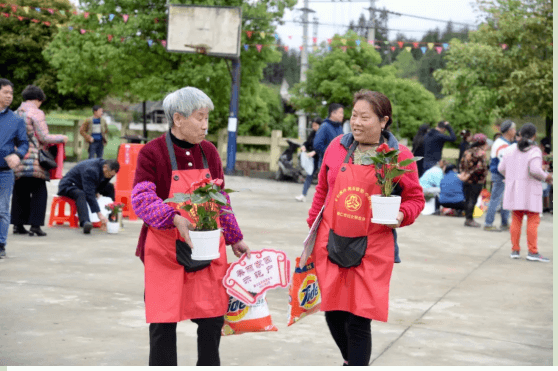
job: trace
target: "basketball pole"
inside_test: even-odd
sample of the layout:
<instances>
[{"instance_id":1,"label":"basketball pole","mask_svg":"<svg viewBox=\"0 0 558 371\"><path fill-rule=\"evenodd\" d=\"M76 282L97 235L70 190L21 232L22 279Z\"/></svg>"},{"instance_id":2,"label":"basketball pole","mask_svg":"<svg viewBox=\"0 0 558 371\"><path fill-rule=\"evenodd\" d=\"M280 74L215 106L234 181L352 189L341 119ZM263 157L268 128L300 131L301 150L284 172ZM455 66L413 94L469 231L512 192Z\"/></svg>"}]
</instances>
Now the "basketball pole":
<instances>
[{"instance_id":1,"label":"basketball pole","mask_svg":"<svg viewBox=\"0 0 558 371\"><path fill-rule=\"evenodd\" d=\"M227 164L225 170L225 174L229 175L233 175L235 171L236 154L237 144L237 134L238 113L239 99L240 77L240 71L241 67L240 58L232 58L232 75L231 73L232 80L231 88L230 111L228 122L228 132L227 155Z\"/></svg>"}]
</instances>

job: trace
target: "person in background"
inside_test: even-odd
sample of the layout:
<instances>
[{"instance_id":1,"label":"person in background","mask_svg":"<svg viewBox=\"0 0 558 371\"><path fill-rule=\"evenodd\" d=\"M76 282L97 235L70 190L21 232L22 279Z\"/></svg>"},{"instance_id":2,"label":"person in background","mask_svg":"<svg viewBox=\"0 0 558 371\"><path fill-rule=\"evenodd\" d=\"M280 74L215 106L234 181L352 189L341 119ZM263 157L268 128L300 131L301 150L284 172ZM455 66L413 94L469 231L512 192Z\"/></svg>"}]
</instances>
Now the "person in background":
<instances>
[{"instance_id":1,"label":"person in background","mask_svg":"<svg viewBox=\"0 0 558 371\"><path fill-rule=\"evenodd\" d=\"M472 139L472 133L467 129L462 129L460 133L462 140L460 144L458 160L457 161L457 169L459 172L459 164L460 166L461 159L464 153L470 146Z\"/></svg>"},{"instance_id":2,"label":"person in background","mask_svg":"<svg viewBox=\"0 0 558 371\"><path fill-rule=\"evenodd\" d=\"M24 101L16 111L19 116L23 117L26 123L26 130L29 141L29 149L24 158L14 170L15 181L11 206L11 222L14 226L13 234L25 234L41 236L47 236L40 228L44 223L47 204L47 192L46 181L50 181L50 172L42 168L39 163L39 151L46 148L46 144L67 143L68 137L64 135L50 135L46 121L44 112L39 109L46 97L42 89L36 86L30 85L21 93ZM32 226L29 231L25 229L24 225Z\"/></svg>"},{"instance_id":3,"label":"person in background","mask_svg":"<svg viewBox=\"0 0 558 371\"><path fill-rule=\"evenodd\" d=\"M521 139L516 146L507 151L498 166L498 171L506 178L505 185L503 207L512 211L512 221L510 229L512 246L511 259L520 259L520 243L521 229L524 215L527 215L527 235L528 251L527 260L534 261L548 262L550 260L539 253L537 244L538 230L542 208L542 181L552 185L553 178L551 174L542 169L542 153L539 147L535 144L536 128L532 123L526 123L520 129Z\"/></svg>"},{"instance_id":4,"label":"person in background","mask_svg":"<svg viewBox=\"0 0 558 371\"><path fill-rule=\"evenodd\" d=\"M372 342L371 320L388 321L389 284L396 254L394 229L412 224L423 209L425 201L418 179L414 162L405 168L412 170L395 179L401 187L401 202L396 224L390 225L380 225L371 222L371 208L369 195L380 193L373 166L362 165L364 156L375 155L377 147L384 143L400 152L398 161L414 157L405 146L400 145L388 129L392 121L392 110L390 100L382 93L365 90L361 90L354 95L351 123L352 132L334 139L327 149L319 175L319 180L307 221L310 228L324 205L323 218L319 226L312 255L321 292L321 310L325 312L326 321L332 336L338 347L346 365L353 366L369 366Z\"/></svg>"},{"instance_id":5,"label":"person in background","mask_svg":"<svg viewBox=\"0 0 558 371\"><path fill-rule=\"evenodd\" d=\"M9 108L13 100L13 83L6 79L0 77L0 259L6 256L6 247L8 231L10 223L10 199L12 194L14 183L14 176L13 169L17 167L27 152L29 147L25 121L11 110Z\"/></svg>"},{"instance_id":6,"label":"person in background","mask_svg":"<svg viewBox=\"0 0 558 371\"><path fill-rule=\"evenodd\" d=\"M473 220L473 213L475 205L484 185L488 171L487 160L486 162L487 139L486 134L478 133L473 136L473 142L468 150L465 151L461 161L460 168L462 173L461 177L464 182L463 186L463 190L465 194L466 201L465 214L466 220L464 226L479 228L481 225Z\"/></svg>"},{"instance_id":7,"label":"person in background","mask_svg":"<svg viewBox=\"0 0 558 371\"><path fill-rule=\"evenodd\" d=\"M436 164L442 157L442 153L445 142L454 142L456 139L455 133L450 125L447 121L440 121L437 125L437 127L432 129L425 135L424 142L424 152L425 154L423 164L423 171L427 170ZM449 135L444 134L449 130Z\"/></svg>"},{"instance_id":8,"label":"person in background","mask_svg":"<svg viewBox=\"0 0 558 371\"><path fill-rule=\"evenodd\" d=\"M486 212L485 224L483 229L487 231L498 231L509 230L509 211L501 208L504 190L504 177L498 171L498 165L504 154L505 150L514 140L516 132L516 124L510 120L506 120L500 125L501 135L494 142L491 149L490 170L492 183L490 201L488 208ZM492 225L494 221L498 206L500 207L501 223L501 228Z\"/></svg>"},{"instance_id":9,"label":"person in background","mask_svg":"<svg viewBox=\"0 0 558 371\"><path fill-rule=\"evenodd\" d=\"M543 170L547 171L552 173L552 154L551 140L548 136L540 140L540 148L543 154ZM548 212L552 213L551 198L550 196L553 186L554 185L543 182L543 213Z\"/></svg>"},{"instance_id":10,"label":"person in background","mask_svg":"<svg viewBox=\"0 0 558 371\"><path fill-rule=\"evenodd\" d=\"M321 167L322 160L326 149L332 140L336 137L343 134L343 123L344 109L343 105L336 103L329 104L328 113L328 118L324 120L315 136L313 144L314 149L319 157L319 167Z\"/></svg>"},{"instance_id":11,"label":"person in background","mask_svg":"<svg viewBox=\"0 0 558 371\"><path fill-rule=\"evenodd\" d=\"M304 156L305 155L310 158L313 158L314 164L314 169L312 174L307 174L305 182L303 186L302 194L294 198L300 202L305 202L308 191L312 183L314 175L319 172L319 157L316 153L313 146L313 142L317 132L319 129L322 122L321 117L317 117L312 120L312 131L305 142L301 148L303 153L300 155Z\"/></svg>"},{"instance_id":12,"label":"person in background","mask_svg":"<svg viewBox=\"0 0 558 371\"><path fill-rule=\"evenodd\" d=\"M118 172L120 168L119 163L115 160L105 160L100 158L83 161L74 166L60 181L58 189L58 195L68 197L75 200L80 224L85 234L90 234L92 227L92 223L90 222L88 204L92 213L96 213L102 224L107 225L108 219L101 212L100 208L97 202L97 194L109 197L114 201L115 197L115 190L113 185L109 182Z\"/></svg>"},{"instance_id":13,"label":"person in background","mask_svg":"<svg viewBox=\"0 0 558 371\"><path fill-rule=\"evenodd\" d=\"M440 191L439 200L440 206L447 208L454 209L458 215L462 215L465 209L465 198L463 190L463 178L462 174L457 175L457 165L450 164L446 166L444 173L445 174L440 184Z\"/></svg>"},{"instance_id":14,"label":"person in background","mask_svg":"<svg viewBox=\"0 0 558 371\"><path fill-rule=\"evenodd\" d=\"M80 129L80 133L85 139L88 147L89 159L98 158L103 158L104 147L108 142L108 126L104 118L102 117L103 113L103 109L99 104L92 107L93 112L93 116L86 119Z\"/></svg>"},{"instance_id":15,"label":"person in background","mask_svg":"<svg viewBox=\"0 0 558 371\"><path fill-rule=\"evenodd\" d=\"M433 167L427 170L419 180L420 185L423 189L425 196L435 197L436 201L435 212L436 216L440 214L439 206L440 207L439 195L441 191L440 187L442 179L443 179L447 162L442 159Z\"/></svg>"},{"instance_id":16,"label":"person in background","mask_svg":"<svg viewBox=\"0 0 558 371\"><path fill-rule=\"evenodd\" d=\"M424 147L424 138L430 127L429 123L425 123L420 126L417 133L412 141L412 152L415 157L424 157L425 152ZM424 159L423 158L417 161L418 177L420 178L424 173L423 167L423 163Z\"/></svg>"}]
</instances>

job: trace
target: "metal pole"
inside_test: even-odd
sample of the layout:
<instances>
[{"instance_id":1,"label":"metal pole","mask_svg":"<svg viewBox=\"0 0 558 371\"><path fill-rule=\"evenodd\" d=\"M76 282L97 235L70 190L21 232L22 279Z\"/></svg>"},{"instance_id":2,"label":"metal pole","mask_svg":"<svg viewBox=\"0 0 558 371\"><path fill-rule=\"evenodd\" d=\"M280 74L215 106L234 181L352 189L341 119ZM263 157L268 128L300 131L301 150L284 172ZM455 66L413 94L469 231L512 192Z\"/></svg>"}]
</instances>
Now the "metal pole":
<instances>
[{"instance_id":1,"label":"metal pole","mask_svg":"<svg viewBox=\"0 0 558 371\"><path fill-rule=\"evenodd\" d=\"M375 45L375 13L374 8L376 0L370 0L370 6L369 10L370 14L370 21L368 33L368 41L372 40L374 47Z\"/></svg>"},{"instance_id":2,"label":"metal pole","mask_svg":"<svg viewBox=\"0 0 558 371\"><path fill-rule=\"evenodd\" d=\"M308 68L308 22L308 13L313 11L308 8L309 4L309 0L304 0L304 5L302 18L303 28L303 41L301 57L301 72L300 81L305 83L306 79L306 72ZM298 121L298 137L301 141L306 139L306 115L303 110L298 110L297 115L299 116Z\"/></svg>"},{"instance_id":3,"label":"metal pole","mask_svg":"<svg viewBox=\"0 0 558 371\"><path fill-rule=\"evenodd\" d=\"M236 137L238 118L239 95L240 81L240 59L238 58L232 60L232 84L231 88L230 111L228 122L228 132L227 155L227 166L226 164L225 174L230 175L234 174L235 170L236 154Z\"/></svg>"},{"instance_id":4,"label":"metal pole","mask_svg":"<svg viewBox=\"0 0 558 371\"><path fill-rule=\"evenodd\" d=\"M147 143L148 140L147 139L148 136L147 131L147 127L146 108L146 101L143 101L143 131L144 143Z\"/></svg>"}]
</instances>

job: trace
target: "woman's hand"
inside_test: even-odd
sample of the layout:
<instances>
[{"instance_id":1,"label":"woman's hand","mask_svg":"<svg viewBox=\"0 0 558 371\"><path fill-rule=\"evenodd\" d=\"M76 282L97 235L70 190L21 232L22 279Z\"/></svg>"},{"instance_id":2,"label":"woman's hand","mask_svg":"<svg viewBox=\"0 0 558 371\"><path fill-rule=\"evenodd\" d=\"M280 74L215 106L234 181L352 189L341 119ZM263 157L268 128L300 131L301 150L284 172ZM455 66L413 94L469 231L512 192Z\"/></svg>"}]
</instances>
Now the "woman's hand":
<instances>
[{"instance_id":1,"label":"woman's hand","mask_svg":"<svg viewBox=\"0 0 558 371\"><path fill-rule=\"evenodd\" d=\"M461 172L458 176L458 177L462 182L466 182L469 178L470 176L471 175L464 172Z\"/></svg>"},{"instance_id":2,"label":"woman's hand","mask_svg":"<svg viewBox=\"0 0 558 371\"><path fill-rule=\"evenodd\" d=\"M20 158L15 154L11 154L5 157L4 158L4 159L8 165L12 170L16 168L20 163Z\"/></svg>"},{"instance_id":3,"label":"woman's hand","mask_svg":"<svg viewBox=\"0 0 558 371\"><path fill-rule=\"evenodd\" d=\"M552 173L549 173L545 180L546 183L548 184L552 184L553 182L553 177Z\"/></svg>"},{"instance_id":4,"label":"woman's hand","mask_svg":"<svg viewBox=\"0 0 558 371\"><path fill-rule=\"evenodd\" d=\"M307 153L307 157L311 158L312 157L317 153L314 151Z\"/></svg>"},{"instance_id":5,"label":"woman's hand","mask_svg":"<svg viewBox=\"0 0 558 371\"><path fill-rule=\"evenodd\" d=\"M250 250L249 248L243 240L240 241L232 245L232 249L235 256L239 258L241 257L244 252L245 254L246 252L248 260L251 256Z\"/></svg>"},{"instance_id":6,"label":"woman's hand","mask_svg":"<svg viewBox=\"0 0 558 371\"><path fill-rule=\"evenodd\" d=\"M193 225L185 218L183 216L179 215L175 215L173 222L182 237L189 246L193 249L193 244L189 236L189 231L194 229Z\"/></svg>"},{"instance_id":7,"label":"woman's hand","mask_svg":"<svg viewBox=\"0 0 558 371\"><path fill-rule=\"evenodd\" d=\"M64 135L63 138L63 142L65 145L68 141L68 137Z\"/></svg>"},{"instance_id":8,"label":"woman's hand","mask_svg":"<svg viewBox=\"0 0 558 371\"><path fill-rule=\"evenodd\" d=\"M396 228L400 227L401 224L404 217L403 211L402 213L400 210L396 219L398 223L397 224L387 225L385 226L392 228Z\"/></svg>"},{"instance_id":9,"label":"woman's hand","mask_svg":"<svg viewBox=\"0 0 558 371\"><path fill-rule=\"evenodd\" d=\"M306 148L303 144L301 147L302 152L306 152Z\"/></svg>"}]
</instances>

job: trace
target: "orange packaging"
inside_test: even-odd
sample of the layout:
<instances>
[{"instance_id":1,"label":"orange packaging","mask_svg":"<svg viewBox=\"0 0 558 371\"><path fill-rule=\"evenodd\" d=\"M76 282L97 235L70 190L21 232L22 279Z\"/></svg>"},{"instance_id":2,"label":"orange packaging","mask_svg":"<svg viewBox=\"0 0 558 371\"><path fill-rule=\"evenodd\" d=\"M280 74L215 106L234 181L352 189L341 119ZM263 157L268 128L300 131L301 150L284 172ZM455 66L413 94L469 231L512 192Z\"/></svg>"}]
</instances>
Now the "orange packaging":
<instances>
[{"instance_id":1,"label":"orange packaging","mask_svg":"<svg viewBox=\"0 0 558 371\"><path fill-rule=\"evenodd\" d=\"M300 258L297 258L289 292L289 308L288 327L303 318L320 310L321 296L316 274L315 266L311 255L303 268L299 268Z\"/></svg>"},{"instance_id":2,"label":"orange packaging","mask_svg":"<svg viewBox=\"0 0 558 371\"><path fill-rule=\"evenodd\" d=\"M225 315L225 321L221 333L224 336L249 332L255 332L278 331L277 327L273 325L264 293L263 297L260 297L254 305L247 305L239 300L231 296L229 298L229 304L227 312Z\"/></svg>"}]
</instances>

